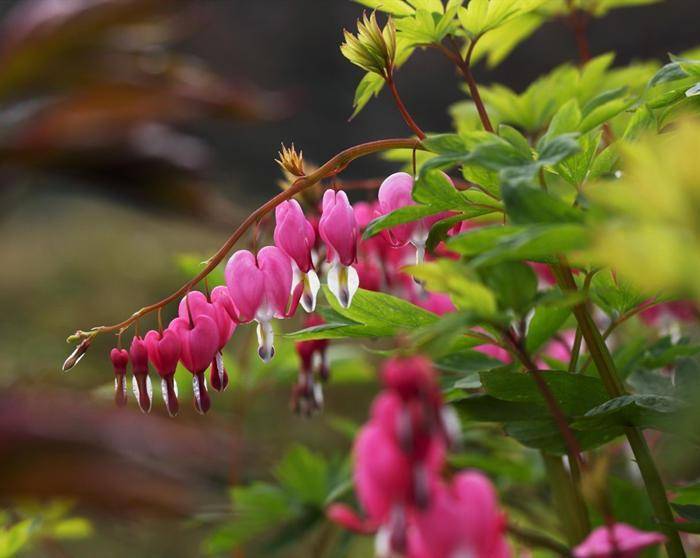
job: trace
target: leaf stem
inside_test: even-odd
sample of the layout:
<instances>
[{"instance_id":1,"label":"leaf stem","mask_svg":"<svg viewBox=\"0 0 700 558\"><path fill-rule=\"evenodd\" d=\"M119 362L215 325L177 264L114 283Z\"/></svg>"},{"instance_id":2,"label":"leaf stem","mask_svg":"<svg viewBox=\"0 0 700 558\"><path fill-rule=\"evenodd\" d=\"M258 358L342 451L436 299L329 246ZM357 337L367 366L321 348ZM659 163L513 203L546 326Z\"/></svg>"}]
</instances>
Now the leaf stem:
<instances>
[{"instance_id":1,"label":"leaf stem","mask_svg":"<svg viewBox=\"0 0 700 558\"><path fill-rule=\"evenodd\" d=\"M552 495L555 507L559 510L560 517L567 541L573 547L582 541L591 529L583 500L573 480L566 470L561 457L541 452L549 482L552 489Z\"/></svg>"},{"instance_id":2,"label":"leaf stem","mask_svg":"<svg viewBox=\"0 0 700 558\"><path fill-rule=\"evenodd\" d=\"M400 96L393 77L393 71L389 70L385 78L386 83L404 120L410 129L417 135L420 140L425 139L426 135L413 118L407 109Z\"/></svg>"},{"instance_id":3,"label":"leaf stem","mask_svg":"<svg viewBox=\"0 0 700 558\"><path fill-rule=\"evenodd\" d=\"M140 309L123 321L112 325L97 326L86 332L80 330L74 335L78 339L83 339L103 333L121 330L128 327L141 317L161 308L181 297L206 277L214 270L251 226L281 203L293 197L297 194L313 186L325 178L333 176L355 159L375 153L391 149L422 149L421 142L413 138L399 138L373 141L357 145L347 149L337 154L309 175L299 177L288 189L273 197L250 214L234 231L216 253L207 260L204 268L195 276L170 295L160 301Z\"/></svg>"},{"instance_id":4,"label":"leaf stem","mask_svg":"<svg viewBox=\"0 0 700 558\"><path fill-rule=\"evenodd\" d=\"M639 429L628 425L624 430L637 463L659 527L667 537L666 548L669 558L685 558L686 555L679 535L674 529L666 526L673 524L674 518L666 496L666 491L647 444ZM611 397L618 397L627 393L618 375L612 356L585 303L585 301L574 306L573 311L591 356L606 389ZM577 292L577 287L569 266L562 257L559 264L551 267L562 291Z\"/></svg>"},{"instance_id":5,"label":"leaf stem","mask_svg":"<svg viewBox=\"0 0 700 558\"><path fill-rule=\"evenodd\" d=\"M444 55L456 65L462 74L467 84L470 95L477 109L483 127L486 131L494 133L494 129L492 125L479 91L477 83L471 71L471 60L475 46L478 40L478 36L470 42L466 55L463 59L457 45L453 41L451 49L437 43L435 45Z\"/></svg>"}]
</instances>

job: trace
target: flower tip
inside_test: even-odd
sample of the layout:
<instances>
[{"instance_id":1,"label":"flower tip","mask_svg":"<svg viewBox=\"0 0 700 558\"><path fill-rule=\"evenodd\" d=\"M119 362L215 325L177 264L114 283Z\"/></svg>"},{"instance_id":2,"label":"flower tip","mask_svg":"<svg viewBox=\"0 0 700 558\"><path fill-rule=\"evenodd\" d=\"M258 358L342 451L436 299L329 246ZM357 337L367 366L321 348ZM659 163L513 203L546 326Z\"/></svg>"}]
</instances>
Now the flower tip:
<instances>
[{"instance_id":1,"label":"flower tip","mask_svg":"<svg viewBox=\"0 0 700 558\"><path fill-rule=\"evenodd\" d=\"M90 346L92 341L92 337L88 337L83 339L80 343L75 349L67 358L64 362L62 366L62 372L67 372L79 363L86 353Z\"/></svg>"}]
</instances>

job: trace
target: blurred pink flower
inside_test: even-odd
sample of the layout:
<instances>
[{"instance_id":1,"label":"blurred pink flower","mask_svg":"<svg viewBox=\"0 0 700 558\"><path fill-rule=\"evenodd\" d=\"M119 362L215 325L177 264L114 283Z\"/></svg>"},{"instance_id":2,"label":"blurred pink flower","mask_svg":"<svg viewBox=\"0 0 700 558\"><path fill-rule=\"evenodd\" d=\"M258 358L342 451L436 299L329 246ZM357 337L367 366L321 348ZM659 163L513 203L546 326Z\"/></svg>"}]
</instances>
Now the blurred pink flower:
<instances>
[{"instance_id":1,"label":"blurred pink flower","mask_svg":"<svg viewBox=\"0 0 700 558\"><path fill-rule=\"evenodd\" d=\"M644 548L663 543L666 539L661 533L640 531L624 523L616 523L611 526L602 526L597 528L578 546L574 550L572 555L576 558L636 558Z\"/></svg>"},{"instance_id":2,"label":"blurred pink flower","mask_svg":"<svg viewBox=\"0 0 700 558\"><path fill-rule=\"evenodd\" d=\"M459 556L467 556L471 558L510 558L510 551L506 543L505 532L505 517L499 508L495 491L487 477L477 471L460 472L453 480L450 487L439 481L435 489L432 504L427 510L416 512L414 527L409 534L409 558L451 558Z\"/></svg>"}]
</instances>

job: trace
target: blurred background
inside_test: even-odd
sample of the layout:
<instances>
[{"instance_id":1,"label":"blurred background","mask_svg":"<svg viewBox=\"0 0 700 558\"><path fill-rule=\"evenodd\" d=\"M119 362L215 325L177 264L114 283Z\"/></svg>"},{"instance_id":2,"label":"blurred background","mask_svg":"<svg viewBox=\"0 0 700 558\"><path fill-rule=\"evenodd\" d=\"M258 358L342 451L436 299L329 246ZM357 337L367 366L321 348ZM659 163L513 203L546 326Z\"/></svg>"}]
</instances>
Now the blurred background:
<instances>
[{"instance_id":1,"label":"blurred background","mask_svg":"<svg viewBox=\"0 0 700 558\"><path fill-rule=\"evenodd\" d=\"M197 556L210 526L208 520L229 509L228 487L233 483L268 477L270 468L294 443L303 442L328 454L348 450L343 421L363 419L371 396L371 365L359 365L352 351L341 345L333 347L334 381L327 392L327 414L309 421L290 414L287 399L298 368L293 348L283 344L273 366L264 369L235 345L226 358L233 377L231 389L215 398L212 411L202 418L186 403L179 419L169 420L157 402L150 417L143 416L132 403L125 411L112 408L112 370L106 354L115 341L103 335L71 375L58 372L69 348L64 339L78 328L119 321L138 308L174 290L250 210L275 193L281 175L274 161L280 142L297 144L308 160L321 163L341 149L366 140L408 135L389 98L383 94L351 122L347 121L360 72L341 57L338 47L343 27L352 28L362 8L347 0L268 0L264 2L228 0L4 0L0 4L0 274L0 484L0 520L16 525L30 516L41 529L27 556ZM590 26L593 55L615 50L619 64L636 58L664 60L667 54L697 46L698 0L671 0L657 5L615 11ZM404 100L425 130L442 132L451 126L447 106L464 98L450 65L427 51L413 57L397 78ZM518 91L542 73L577 56L573 39L563 23L546 24L494 71L480 66L476 73L481 82L500 81ZM394 167L385 161L370 159L345 171L344 178L379 178ZM250 332L247 327L235 336L241 346ZM184 377L183 399L190 390Z\"/></svg>"}]
</instances>

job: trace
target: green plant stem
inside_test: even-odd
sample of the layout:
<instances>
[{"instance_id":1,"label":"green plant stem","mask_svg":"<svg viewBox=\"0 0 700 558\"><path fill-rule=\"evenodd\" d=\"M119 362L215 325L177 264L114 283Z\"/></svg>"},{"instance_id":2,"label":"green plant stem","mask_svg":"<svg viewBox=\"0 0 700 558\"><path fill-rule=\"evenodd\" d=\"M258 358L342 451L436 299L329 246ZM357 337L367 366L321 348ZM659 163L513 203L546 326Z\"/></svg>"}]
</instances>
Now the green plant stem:
<instances>
[{"instance_id":1,"label":"green plant stem","mask_svg":"<svg viewBox=\"0 0 700 558\"><path fill-rule=\"evenodd\" d=\"M571 477L564 466L562 458L541 451L547 475L552 491L553 504L557 510L567 542L573 547L582 541L590 531L590 524L584 502Z\"/></svg>"},{"instance_id":2,"label":"green plant stem","mask_svg":"<svg viewBox=\"0 0 700 558\"><path fill-rule=\"evenodd\" d=\"M625 428L625 433L636 460L659 527L667 537L666 550L670 558L685 558L686 555L678 532L666 525L674 524L674 518L666 495L666 491L647 444L639 429L629 426ZM626 394L626 390L618 376L612 356L601 334L593 320L584 301L574 306L573 311L591 356L606 389L611 397L618 397ZM558 284L563 291L576 292L577 287L569 266L562 260L560 264L552 267Z\"/></svg>"},{"instance_id":3,"label":"green plant stem","mask_svg":"<svg viewBox=\"0 0 700 558\"><path fill-rule=\"evenodd\" d=\"M87 331L78 330L69 340L77 340L90 339L101 333L123 330L143 316L155 311L180 298L212 272L231 250L242 236L263 217L273 210L276 206L318 183L325 178L335 176L345 168L349 163L358 158L391 149L423 149L420 141L414 138L400 138L373 141L354 146L339 153L313 172L307 175L298 177L290 187L272 198L250 214L234 231L214 255L207 260L204 268L199 273L170 295L158 302L142 308L123 321L112 325L100 326L95 327Z\"/></svg>"},{"instance_id":4,"label":"green plant stem","mask_svg":"<svg viewBox=\"0 0 700 558\"><path fill-rule=\"evenodd\" d=\"M531 547L541 548L549 550L553 552L557 555L564 558L571 558L571 553L567 546L554 539L535 530L524 528L509 522L507 528L509 533L526 544Z\"/></svg>"},{"instance_id":5,"label":"green plant stem","mask_svg":"<svg viewBox=\"0 0 700 558\"><path fill-rule=\"evenodd\" d=\"M570 360L568 370L569 373L576 373L576 369L581 348L582 342L582 336L580 327L577 327L576 329L574 341L572 348Z\"/></svg>"}]
</instances>

